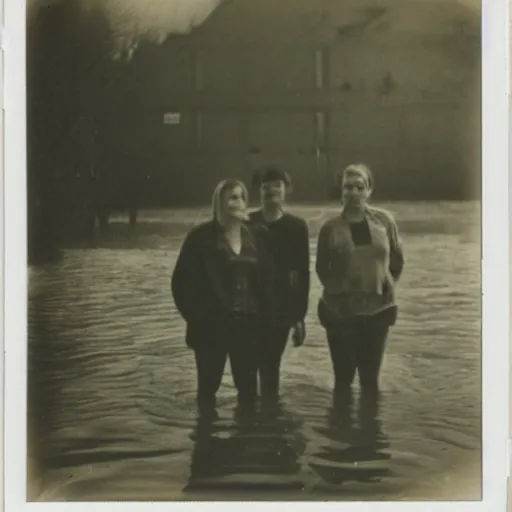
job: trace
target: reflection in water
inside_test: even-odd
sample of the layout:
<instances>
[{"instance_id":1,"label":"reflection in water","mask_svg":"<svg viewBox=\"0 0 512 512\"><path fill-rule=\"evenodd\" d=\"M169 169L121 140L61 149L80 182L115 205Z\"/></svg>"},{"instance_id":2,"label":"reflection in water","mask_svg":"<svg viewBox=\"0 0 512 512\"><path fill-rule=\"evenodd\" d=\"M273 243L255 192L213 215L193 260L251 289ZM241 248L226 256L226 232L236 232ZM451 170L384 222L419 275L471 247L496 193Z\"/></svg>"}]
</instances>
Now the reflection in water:
<instances>
[{"instance_id":1,"label":"reflection in water","mask_svg":"<svg viewBox=\"0 0 512 512\"><path fill-rule=\"evenodd\" d=\"M234 391L229 374L218 395L218 417L194 417L196 383L194 357L184 344L184 326L172 303L168 280L185 232L208 214L208 210L145 212L145 220L132 232L124 219L92 242L71 244L62 251L62 260L30 267L28 332L29 454L43 478L42 492L75 501L171 500L198 499L198 492L182 493L183 488L204 488L210 481L215 499L254 499L258 485L264 490L274 485L280 492L260 492L278 500L328 499L422 499L435 497L464 456L475 462L469 469L472 484L459 491L459 499L480 499L481 407L479 238L473 234L479 224L479 204L459 203L428 204L396 203L390 208L399 218L409 256L409 268L399 289L400 319L391 335L382 374L385 403L359 404L359 400L331 403L332 371L324 331L318 323L314 306L307 315L308 341L300 350L290 350L283 359L282 390L286 407L233 416ZM313 255L319 226L336 210L323 205L294 208L295 213L308 219ZM313 272L310 302L316 305L322 288ZM453 499L451 488L443 497ZM451 351L444 350L449 339Z\"/></svg>"},{"instance_id":2,"label":"reflection in water","mask_svg":"<svg viewBox=\"0 0 512 512\"><path fill-rule=\"evenodd\" d=\"M328 484L340 485L346 482L373 482L392 475L387 463L391 457L387 450L390 446L388 439L383 433L379 413L381 402L381 396L360 396L357 414L354 419L354 399L351 393L346 396L333 398L333 403L328 415L328 428L318 428L317 431L322 434L322 438L329 440L329 444L320 451L314 455L314 461L309 462L309 466Z\"/></svg>"},{"instance_id":3,"label":"reflection in water","mask_svg":"<svg viewBox=\"0 0 512 512\"><path fill-rule=\"evenodd\" d=\"M281 404L267 405L262 404L260 408L252 410L238 406L234 409L234 421L228 428L220 424L217 413L199 414L195 430L191 436L195 442L192 458L190 476L186 491L214 490L218 491L251 489L261 491L301 490L303 486L298 476L301 469L300 457L304 454L306 443L299 431L301 423L285 410Z\"/></svg>"}]
</instances>

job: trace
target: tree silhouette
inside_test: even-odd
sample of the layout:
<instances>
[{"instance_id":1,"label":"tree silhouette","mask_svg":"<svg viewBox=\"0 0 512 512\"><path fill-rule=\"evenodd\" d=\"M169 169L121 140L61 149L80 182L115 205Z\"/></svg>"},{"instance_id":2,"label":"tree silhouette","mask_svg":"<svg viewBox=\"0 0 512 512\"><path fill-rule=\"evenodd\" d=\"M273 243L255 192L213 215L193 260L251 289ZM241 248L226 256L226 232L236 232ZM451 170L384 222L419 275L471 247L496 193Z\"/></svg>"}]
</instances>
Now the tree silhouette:
<instances>
[{"instance_id":1,"label":"tree silhouette","mask_svg":"<svg viewBox=\"0 0 512 512\"><path fill-rule=\"evenodd\" d=\"M116 46L116 35L111 29L103 11L96 7L86 6L79 0L59 0L39 10L27 19L27 75L28 223L29 259L53 250L63 238L73 234L81 234L85 223L90 223L91 194L100 169L107 168L114 152L123 146L121 125L123 121L118 114L130 99L130 73L135 63L122 58L113 59ZM120 166L131 158L128 150L118 156Z\"/></svg>"}]
</instances>

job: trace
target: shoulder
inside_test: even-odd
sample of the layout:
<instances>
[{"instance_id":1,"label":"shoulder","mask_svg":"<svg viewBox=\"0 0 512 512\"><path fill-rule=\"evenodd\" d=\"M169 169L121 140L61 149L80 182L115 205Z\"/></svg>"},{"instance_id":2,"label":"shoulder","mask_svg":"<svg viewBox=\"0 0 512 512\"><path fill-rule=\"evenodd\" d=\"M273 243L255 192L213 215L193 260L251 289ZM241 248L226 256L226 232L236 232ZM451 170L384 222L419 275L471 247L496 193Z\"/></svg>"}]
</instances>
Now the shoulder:
<instances>
[{"instance_id":1,"label":"shoulder","mask_svg":"<svg viewBox=\"0 0 512 512\"><path fill-rule=\"evenodd\" d=\"M342 223L342 220L340 215L336 215L336 216L331 217L324 221L320 227L320 232L327 232L329 231L338 225Z\"/></svg>"},{"instance_id":2,"label":"shoulder","mask_svg":"<svg viewBox=\"0 0 512 512\"><path fill-rule=\"evenodd\" d=\"M262 213L260 209L256 210L255 210L249 213L249 222L252 223L259 223L263 222L263 218Z\"/></svg>"},{"instance_id":3,"label":"shoulder","mask_svg":"<svg viewBox=\"0 0 512 512\"><path fill-rule=\"evenodd\" d=\"M198 224L192 227L189 231L186 236L186 240L190 243L196 243L211 235L215 230L216 227L214 221L206 221Z\"/></svg>"},{"instance_id":4,"label":"shoulder","mask_svg":"<svg viewBox=\"0 0 512 512\"><path fill-rule=\"evenodd\" d=\"M244 223L245 228L249 233L249 234L258 240L266 239L268 235L269 231L267 227L264 224L258 223L250 220Z\"/></svg>"},{"instance_id":5,"label":"shoulder","mask_svg":"<svg viewBox=\"0 0 512 512\"><path fill-rule=\"evenodd\" d=\"M304 218L294 214L286 212L283 216L281 220L282 224L281 225L285 227L288 232L294 233L298 236L309 236L309 227L307 222Z\"/></svg>"},{"instance_id":6,"label":"shoulder","mask_svg":"<svg viewBox=\"0 0 512 512\"><path fill-rule=\"evenodd\" d=\"M308 229L308 225L306 220L302 217L287 212L283 215L288 225L293 227L299 230L303 230Z\"/></svg>"},{"instance_id":7,"label":"shoulder","mask_svg":"<svg viewBox=\"0 0 512 512\"><path fill-rule=\"evenodd\" d=\"M368 209L369 214L379 221L384 224L388 227L395 226L395 220L393 214L386 209L369 206Z\"/></svg>"}]
</instances>

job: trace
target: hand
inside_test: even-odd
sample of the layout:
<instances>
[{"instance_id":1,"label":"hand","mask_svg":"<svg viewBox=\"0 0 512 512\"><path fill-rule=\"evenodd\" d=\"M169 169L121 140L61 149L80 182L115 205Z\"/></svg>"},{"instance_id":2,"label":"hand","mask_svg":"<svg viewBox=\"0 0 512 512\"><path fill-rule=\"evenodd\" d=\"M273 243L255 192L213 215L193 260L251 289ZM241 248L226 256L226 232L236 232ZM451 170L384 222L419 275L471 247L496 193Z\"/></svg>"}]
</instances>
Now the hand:
<instances>
[{"instance_id":1,"label":"hand","mask_svg":"<svg viewBox=\"0 0 512 512\"><path fill-rule=\"evenodd\" d=\"M303 321L298 321L292 328L292 335L293 343L295 347L299 347L303 345L305 340L306 335L305 322Z\"/></svg>"}]
</instances>

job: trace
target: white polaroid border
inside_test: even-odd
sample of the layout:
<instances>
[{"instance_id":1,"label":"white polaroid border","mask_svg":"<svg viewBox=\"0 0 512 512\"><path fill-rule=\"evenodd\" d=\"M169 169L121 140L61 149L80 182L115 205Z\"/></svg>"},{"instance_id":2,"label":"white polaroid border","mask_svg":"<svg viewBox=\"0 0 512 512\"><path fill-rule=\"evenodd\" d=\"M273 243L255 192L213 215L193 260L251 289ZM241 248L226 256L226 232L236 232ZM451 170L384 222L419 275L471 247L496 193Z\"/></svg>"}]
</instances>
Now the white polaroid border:
<instances>
[{"instance_id":1,"label":"white polaroid border","mask_svg":"<svg viewBox=\"0 0 512 512\"><path fill-rule=\"evenodd\" d=\"M509 391L508 367L509 325L509 277L508 144L508 19L507 0L483 0L483 242L483 502L355 502L309 503L244 503L243 508L258 510L263 506L268 510L304 510L311 507L348 511L363 511L369 509L381 511L504 511L506 507L508 452L507 448ZM240 508L241 503L26 503L26 405L27 335L26 186L25 26L25 0L5 0L5 25L2 38L5 55L5 175L5 244L4 265L5 287L5 433L4 494L7 512L31 510L46 511L151 511L200 509L224 512Z\"/></svg>"}]
</instances>

